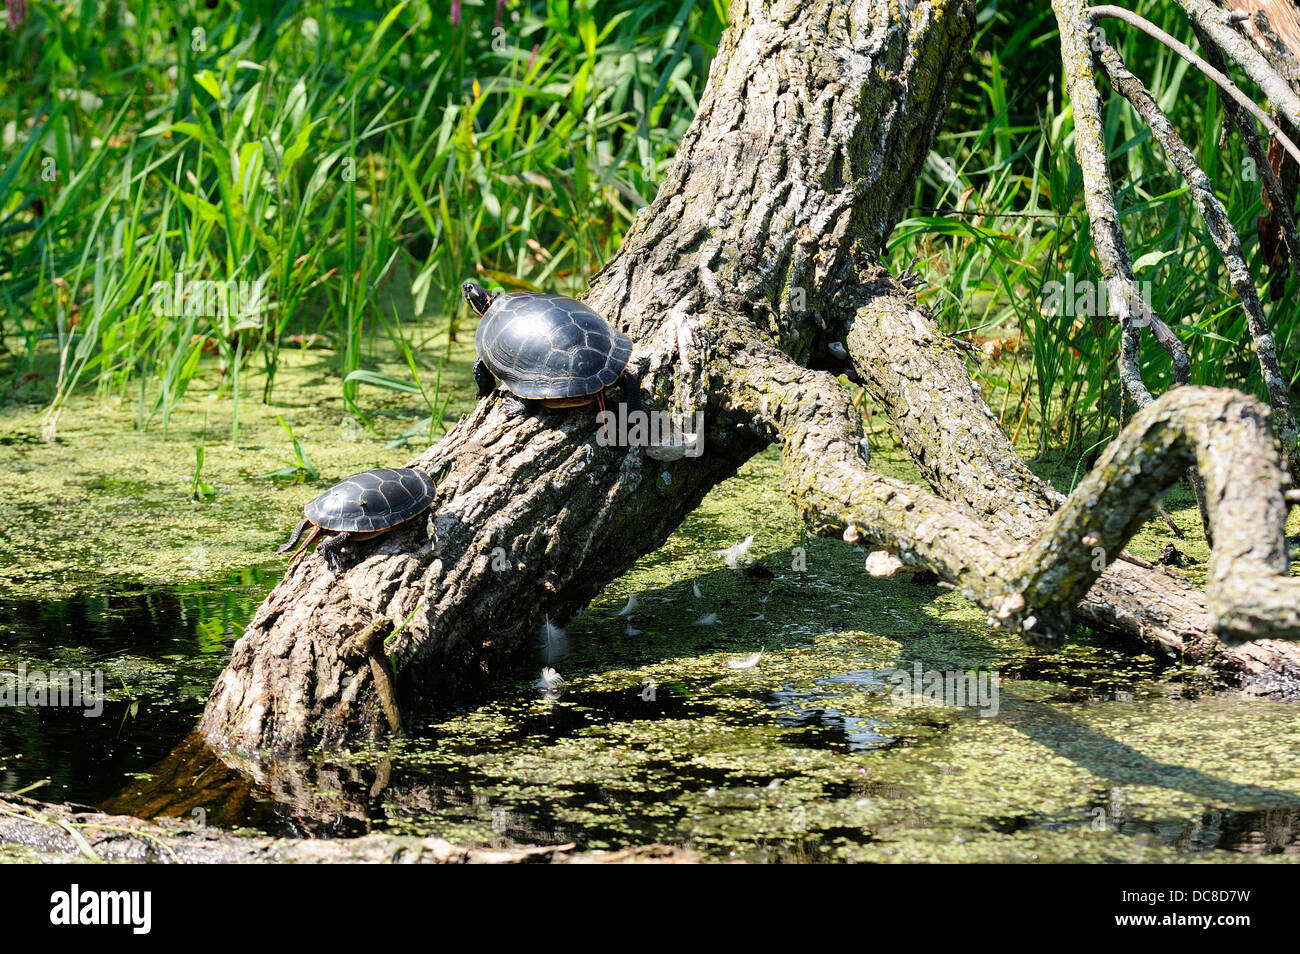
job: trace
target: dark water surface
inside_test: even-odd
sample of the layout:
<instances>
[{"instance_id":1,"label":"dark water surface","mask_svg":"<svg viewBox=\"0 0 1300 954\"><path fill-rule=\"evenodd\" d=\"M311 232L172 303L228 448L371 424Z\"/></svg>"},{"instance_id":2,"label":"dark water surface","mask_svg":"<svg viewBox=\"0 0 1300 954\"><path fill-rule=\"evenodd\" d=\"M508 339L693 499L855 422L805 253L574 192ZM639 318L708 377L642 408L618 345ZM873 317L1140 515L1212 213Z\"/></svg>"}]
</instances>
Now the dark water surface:
<instances>
[{"instance_id":1,"label":"dark water surface","mask_svg":"<svg viewBox=\"0 0 1300 954\"><path fill-rule=\"evenodd\" d=\"M0 787L9 792L48 778L49 783L31 794L37 798L95 804L119 791L126 773L141 770L169 753L197 722L213 680L229 656L231 648L275 578L251 569L224 583L124 591L106 595L79 596L61 601L0 600L0 667L13 671L20 665L46 672L61 669L102 672L103 713L89 719L81 708L59 706L0 708Z\"/></svg>"}]
</instances>

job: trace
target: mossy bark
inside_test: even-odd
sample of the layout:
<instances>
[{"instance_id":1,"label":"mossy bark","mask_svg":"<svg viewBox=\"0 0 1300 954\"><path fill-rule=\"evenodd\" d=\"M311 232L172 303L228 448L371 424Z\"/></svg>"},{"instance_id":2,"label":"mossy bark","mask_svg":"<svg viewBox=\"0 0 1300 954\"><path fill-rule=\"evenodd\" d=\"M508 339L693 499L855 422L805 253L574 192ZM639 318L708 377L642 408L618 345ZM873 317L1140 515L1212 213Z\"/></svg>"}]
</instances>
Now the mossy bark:
<instances>
[{"instance_id":1,"label":"mossy bark","mask_svg":"<svg viewBox=\"0 0 1300 954\"><path fill-rule=\"evenodd\" d=\"M872 310L901 304L876 256L909 199L964 61L974 27L973 4L738 0L697 114L654 202L638 216L621 250L593 280L586 301L638 343L632 361L654 407L687 418L704 413L703 456L675 456L636 447L601 447L594 413L579 408L508 420L497 401L487 400L413 464L432 472L450 468L428 517L355 549L339 573L313 555L291 570L257 612L211 695L200 730L216 746L248 752L287 751L385 733L389 724L370 660L343 647L380 617L407 623L390 642L399 705L408 715L469 681L482 680L529 646L546 620L563 620L665 539L707 493L768 442L784 442L789 491L819 529L858 532L937 571L986 605L1006 597L1010 570L1061 498L1017 461L952 349L914 305L895 316L906 324L887 346L873 341ZM1129 573L1092 594L1092 619L1177 649L1198 639L1213 646L1205 604L1193 591ZM938 496L873 473L863 455L859 417L831 370L859 375L885 403ZM950 402L947 410L914 402L921 391ZM1277 661L1267 652L1253 664L1267 670Z\"/></svg>"}]
</instances>

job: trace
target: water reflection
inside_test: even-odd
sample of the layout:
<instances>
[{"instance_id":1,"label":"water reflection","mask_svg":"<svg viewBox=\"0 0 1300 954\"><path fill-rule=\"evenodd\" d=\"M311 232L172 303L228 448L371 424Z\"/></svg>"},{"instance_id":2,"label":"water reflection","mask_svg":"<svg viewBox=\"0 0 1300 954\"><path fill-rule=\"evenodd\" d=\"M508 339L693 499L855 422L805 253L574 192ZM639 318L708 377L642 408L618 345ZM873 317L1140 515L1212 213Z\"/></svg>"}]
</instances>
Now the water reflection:
<instances>
[{"instance_id":1,"label":"water reflection","mask_svg":"<svg viewBox=\"0 0 1300 954\"><path fill-rule=\"evenodd\" d=\"M834 701L863 688L888 692L893 686L885 683L877 670L861 669L819 678L812 687L785 687L767 694L766 702L777 710L775 718L779 725L805 730L799 734L798 741L802 744L841 749L851 752L861 752L890 747L896 740L882 731L888 724L875 718L848 716L834 705Z\"/></svg>"},{"instance_id":2,"label":"water reflection","mask_svg":"<svg viewBox=\"0 0 1300 954\"><path fill-rule=\"evenodd\" d=\"M61 669L101 671L106 703L99 718L85 718L80 707L0 707L0 787L9 792L40 784L31 794L46 800L94 804L119 790L125 778L165 756L195 725L214 680L224 664L235 641L277 575L252 568L218 584L124 590L108 594L81 595L62 601L0 600L0 669L50 671Z\"/></svg>"}]
</instances>

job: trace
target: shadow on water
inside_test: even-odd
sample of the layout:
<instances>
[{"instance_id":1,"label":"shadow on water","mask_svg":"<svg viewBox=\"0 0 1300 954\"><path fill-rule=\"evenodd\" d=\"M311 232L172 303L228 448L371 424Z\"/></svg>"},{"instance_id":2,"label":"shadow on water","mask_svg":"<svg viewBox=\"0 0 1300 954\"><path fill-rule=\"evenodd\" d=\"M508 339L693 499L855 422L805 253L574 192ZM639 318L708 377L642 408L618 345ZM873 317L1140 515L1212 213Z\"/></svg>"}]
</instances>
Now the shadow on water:
<instances>
[{"instance_id":1,"label":"shadow on water","mask_svg":"<svg viewBox=\"0 0 1300 954\"><path fill-rule=\"evenodd\" d=\"M822 860L835 856L834 845L868 846L879 837L866 824L845 824L837 806L909 802L909 786L872 777L862 759L942 734L956 714L929 722L925 713L870 715L861 698L889 688L867 650L828 654L822 674L789 682L747 681L732 672L676 677L647 697L634 685L618 690L582 685L543 707L526 684L497 686L505 702L455 704L415 738L339 759L249 764L214 752L193 732L211 686L240 632L280 573L278 566L245 572L223 583L120 591L53 602L0 601L0 669L89 670L103 674L104 705L95 719L72 707L0 707L0 789L13 792L35 785L34 796L150 818L168 816L292 837L349 837L380 828L498 844L575 843L583 848L656 841L700 846L706 854L725 855L729 844L744 844L743 856L758 860ZM1004 695L1003 724L1117 786L1153 784L1189 794L1207 807L1199 817L1149 817L1120 804L1115 789L1084 794L1070 818L1015 816L987 819L988 830L1003 833L1101 823L1123 835L1146 838L1189 855L1209 852L1294 853L1300 850L1300 808L1289 794L1155 761L1067 714L1074 710L1018 697L1014 689ZM689 623L700 612L689 593L694 581L712 589L708 576L642 595L649 620L680 607L685 636L590 640L579 649L574 671L593 673L753 649L722 631ZM831 811L804 834L736 836L751 819L789 811L779 792L807 783L799 766L809 752L845 759L844 775L819 777L816 801ZM770 762L694 763L695 725L775 740ZM565 744L626 769L532 777L528 760L563 759ZM907 659L924 658L936 639L956 636L936 623L897 638ZM497 720L491 734L442 739L439 733L485 712ZM797 627L764 643L774 653L808 646L808 634ZM659 725L687 726L682 749L667 748L649 733ZM953 666L964 651L949 644L933 665ZM595 624L626 625L610 611L597 611ZM778 604L782 598L779 579L764 590ZM1239 804L1233 811L1214 804L1229 797ZM906 825L924 829L930 822L920 815ZM702 828L722 817L724 831ZM1003 669L1009 686L1016 667Z\"/></svg>"}]
</instances>

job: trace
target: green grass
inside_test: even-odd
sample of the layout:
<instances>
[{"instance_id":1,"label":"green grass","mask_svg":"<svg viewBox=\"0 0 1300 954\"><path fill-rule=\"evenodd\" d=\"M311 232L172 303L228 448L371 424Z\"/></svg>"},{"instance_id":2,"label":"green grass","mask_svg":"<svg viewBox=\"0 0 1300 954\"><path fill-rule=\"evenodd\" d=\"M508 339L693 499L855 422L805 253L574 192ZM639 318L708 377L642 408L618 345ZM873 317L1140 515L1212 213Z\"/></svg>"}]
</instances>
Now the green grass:
<instances>
[{"instance_id":1,"label":"green grass","mask_svg":"<svg viewBox=\"0 0 1300 954\"><path fill-rule=\"evenodd\" d=\"M165 426L196 375L212 377L235 407L230 436L235 442L249 365L258 366L262 401L272 395L282 349L315 334L335 346L342 394L354 412L374 342L386 336L394 284L404 285L396 321L420 326L403 332L413 379L438 381L438 356L456 336L462 311L458 285L474 273L506 287L578 290L619 243L636 210L647 201L693 114L725 15L724 3L689 0L596 3L548 1L465 5L458 24L441 4L348 5L255 3L207 9L205 4L35 4L21 30L0 32L0 235L0 334L14 352L10 375L41 374L54 416L78 388L133 395L140 427ZM246 283L239 307L211 308L164 293L179 282ZM434 420L441 400L420 383Z\"/></svg>"},{"instance_id":2,"label":"green grass","mask_svg":"<svg viewBox=\"0 0 1300 954\"><path fill-rule=\"evenodd\" d=\"M1047 283L1099 280L1073 147L1072 116L1062 86L1055 23L1048 4L981 3L975 55L915 196L915 207L890 240L891 264L900 267L918 256L920 273L934 283L921 294L947 332L975 330L1004 356L983 362L977 376L1008 433L1033 435L1040 452L1055 444L1085 454L1118 429L1117 328L1105 315L1053 314L1043 307ZM1131 108L1101 80L1105 134L1121 219L1140 282L1149 282L1153 306L1186 343L1193 361L1193 384L1236 386L1265 397L1244 319L1221 261L1176 174ZM1300 369L1294 358L1300 339L1300 316L1290 304L1297 290L1293 276L1276 302L1265 295L1255 223L1262 210L1258 179L1248 174L1241 142L1233 133L1222 147L1223 109L1209 82L1149 38L1109 20L1104 30L1129 65L1154 92L1212 180L1242 239L1276 337L1285 372L1293 384ZM1196 43L1178 7L1168 0L1151 0L1134 8L1195 48ZM1147 335L1142 354L1143 377L1157 395L1172 386L1171 364L1164 353Z\"/></svg>"},{"instance_id":3,"label":"green grass","mask_svg":"<svg viewBox=\"0 0 1300 954\"><path fill-rule=\"evenodd\" d=\"M35 3L22 29L0 31L0 339L0 402L14 400L4 378L48 404L49 430L76 391L134 402L137 427L165 429L199 377L231 404L229 441L238 443L242 401L271 401L284 350L326 344L345 406L373 431L364 409L380 388L417 397L429 414L393 443L437 439L446 406L440 364L469 319L457 290L468 275L499 287L577 292L619 245L636 211L650 199L695 111L726 16L726 0L483 0L463 3L459 24L444 4L327 5L262 2L242 5ZM1048 283L1098 279L1060 73L1056 26L1046 4L981 3L975 52L907 216L889 242L889 263L899 270L917 256L930 285L921 294L945 330L981 336L992 354L975 369L991 405L1017 443L1084 454L1118 428L1117 331L1106 315L1053 314L1042 305ZM1189 344L1195 383L1233 385L1263 395L1244 320L1217 255L1180 182L1131 110L1103 84L1105 130L1126 235L1157 309ZM1145 36L1109 21L1107 35L1164 104L1214 182L1245 243L1248 260L1262 276L1254 224L1263 206L1236 137L1219 146L1224 113L1208 82ZM1286 372L1294 378L1300 326L1292 278L1276 301L1264 296ZM237 290L234 307L189 307L160 292L179 281L211 281ZM1172 0L1148 0L1137 8L1168 30L1195 43ZM1170 362L1149 339L1141 355L1147 383L1157 394L1170 386ZM375 355L392 343L405 361L397 375L378 373Z\"/></svg>"}]
</instances>

